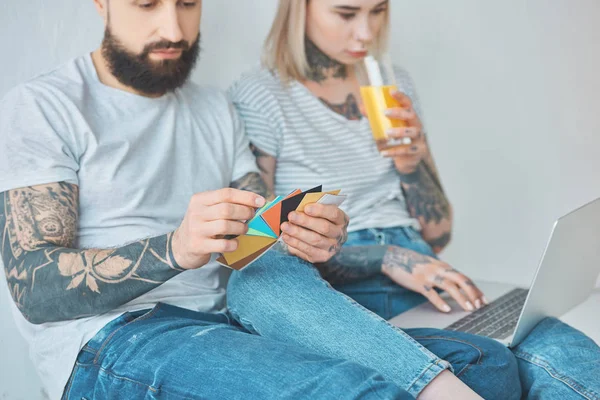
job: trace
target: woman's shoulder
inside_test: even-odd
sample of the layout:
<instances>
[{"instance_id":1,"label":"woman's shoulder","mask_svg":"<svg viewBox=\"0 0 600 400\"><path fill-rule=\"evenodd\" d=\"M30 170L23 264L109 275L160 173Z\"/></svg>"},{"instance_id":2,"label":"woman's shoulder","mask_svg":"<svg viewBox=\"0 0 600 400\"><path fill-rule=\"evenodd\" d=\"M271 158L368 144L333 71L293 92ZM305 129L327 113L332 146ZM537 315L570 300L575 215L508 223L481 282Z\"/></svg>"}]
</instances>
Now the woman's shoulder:
<instances>
[{"instance_id":1,"label":"woman's shoulder","mask_svg":"<svg viewBox=\"0 0 600 400\"><path fill-rule=\"evenodd\" d=\"M393 65L394 74L399 91L400 90L406 92L414 92L414 82L408 70L401 66L397 65Z\"/></svg>"},{"instance_id":2,"label":"woman's shoulder","mask_svg":"<svg viewBox=\"0 0 600 400\"><path fill-rule=\"evenodd\" d=\"M263 67L254 67L241 75L230 87L228 92L234 102L247 102L245 103L263 102L267 100L281 101L286 92L285 84L280 80L279 76L276 72Z\"/></svg>"}]
</instances>

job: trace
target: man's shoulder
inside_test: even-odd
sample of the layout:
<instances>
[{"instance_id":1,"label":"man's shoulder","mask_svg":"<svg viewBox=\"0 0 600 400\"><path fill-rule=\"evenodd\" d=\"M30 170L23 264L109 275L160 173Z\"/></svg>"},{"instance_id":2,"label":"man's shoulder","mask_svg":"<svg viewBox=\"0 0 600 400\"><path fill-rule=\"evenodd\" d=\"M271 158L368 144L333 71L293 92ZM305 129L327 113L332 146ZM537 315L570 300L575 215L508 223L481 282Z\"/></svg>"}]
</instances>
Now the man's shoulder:
<instances>
[{"instance_id":1,"label":"man's shoulder","mask_svg":"<svg viewBox=\"0 0 600 400\"><path fill-rule=\"evenodd\" d=\"M11 89L0 99L0 103L15 105L25 105L30 102L38 104L43 104L49 102L55 103L57 100L63 103L67 101L74 101L81 97L84 90L85 83L82 73L81 57L69 61L59 66L41 73L19 84Z\"/></svg>"}]
</instances>

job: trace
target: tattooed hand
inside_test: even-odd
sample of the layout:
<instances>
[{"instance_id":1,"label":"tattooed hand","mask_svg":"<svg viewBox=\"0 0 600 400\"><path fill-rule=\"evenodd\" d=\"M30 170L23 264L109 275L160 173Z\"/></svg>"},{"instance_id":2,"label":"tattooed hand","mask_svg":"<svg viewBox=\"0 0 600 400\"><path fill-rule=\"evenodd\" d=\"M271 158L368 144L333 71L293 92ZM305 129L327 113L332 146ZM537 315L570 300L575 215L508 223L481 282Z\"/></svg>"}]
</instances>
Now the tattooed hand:
<instances>
[{"instance_id":1,"label":"tattooed hand","mask_svg":"<svg viewBox=\"0 0 600 400\"><path fill-rule=\"evenodd\" d=\"M382 266L382 272L400 285L408 289L419 293L426 297L439 311L447 312L451 310L447 303L441 298L434 288L442 289L448 293L467 311L472 311L487 303L483 294L468 277L451 267L447 263L411 250L394 246L390 246L384 258Z\"/></svg>"},{"instance_id":2,"label":"tattooed hand","mask_svg":"<svg viewBox=\"0 0 600 400\"><path fill-rule=\"evenodd\" d=\"M422 124L413 107L412 102L408 96L398 91L392 91L391 94L399 103L400 107L390 109L386 110L386 114L389 118L403 121L406 126L397 128L390 128L386 133L388 137L398 139L403 139L407 138L411 140L411 144L401 146L382 152L383 156L393 158L396 168L400 174L409 174L414 173L421 162L428 153L427 143L422 132Z\"/></svg>"},{"instance_id":3,"label":"tattooed hand","mask_svg":"<svg viewBox=\"0 0 600 400\"><path fill-rule=\"evenodd\" d=\"M347 229L349 222L348 216L335 205L312 204L305 207L305 213L299 212L293 212L289 214L289 222L282 224L282 239L288 247L288 252L305 260L312 263L324 263L331 259L340 249L347 239Z\"/></svg>"},{"instance_id":4,"label":"tattooed hand","mask_svg":"<svg viewBox=\"0 0 600 400\"><path fill-rule=\"evenodd\" d=\"M178 265L185 269L199 268L208 262L212 253L220 253L234 251L237 247L237 241L233 239L226 239L228 235L238 236L247 233L248 225L240 221L250 220L254 215L255 209L265 204L265 199L261 196L246 190L229 188L215 191L200 193L193 196L183 221L179 228L175 231L172 244L173 255Z\"/></svg>"}]
</instances>

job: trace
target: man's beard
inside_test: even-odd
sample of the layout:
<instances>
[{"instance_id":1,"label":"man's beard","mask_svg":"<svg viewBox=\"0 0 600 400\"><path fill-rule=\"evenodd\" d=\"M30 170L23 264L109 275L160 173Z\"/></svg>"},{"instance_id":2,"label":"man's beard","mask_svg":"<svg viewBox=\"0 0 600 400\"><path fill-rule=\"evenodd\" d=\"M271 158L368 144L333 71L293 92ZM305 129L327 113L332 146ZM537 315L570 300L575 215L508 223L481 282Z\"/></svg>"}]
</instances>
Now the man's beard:
<instances>
[{"instance_id":1,"label":"man's beard","mask_svg":"<svg viewBox=\"0 0 600 400\"><path fill-rule=\"evenodd\" d=\"M186 82L197 61L200 51L200 33L192 45L183 40L176 43L165 41L155 42L146 46L140 54L135 54L127 50L116 37L112 35L111 30L107 27L102 45L102 54L106 61L112 74L123 84L143 94L152 96L161 95L180 87ZM181 49L182 53L178 59L154 61L148 57L153 50L161 50L172 49Z\"/></svg>"}]
</instances>

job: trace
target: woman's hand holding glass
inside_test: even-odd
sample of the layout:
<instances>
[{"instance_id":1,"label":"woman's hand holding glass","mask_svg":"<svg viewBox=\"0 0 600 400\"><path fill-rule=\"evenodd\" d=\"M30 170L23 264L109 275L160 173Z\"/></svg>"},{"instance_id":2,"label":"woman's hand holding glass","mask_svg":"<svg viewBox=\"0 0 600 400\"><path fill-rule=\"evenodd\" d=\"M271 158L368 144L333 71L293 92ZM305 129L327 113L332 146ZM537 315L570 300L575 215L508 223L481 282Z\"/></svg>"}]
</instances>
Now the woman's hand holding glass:
<instances>
[{"instance_id":1,"label":"woman's hand holding glass","mask_svg":"<svg viewBox=\"0 0 600 400\"><path fill-rule=\"evenodd\" d=\"M396 127L390 128L385 132L389 138L404 140L408 144L403 144L393 148L385 150L381 154L385 157L389 157L393 159L396 168L400 174L405 175L413 173L417 170L418 166L428 152L428 147L422 129L422 124L413 107L412 102L408 96L396 90L390 93L398 102L399 107L390 108L385 111L385 115L391 119L400 120L405 123L405 127Z\"/></svg>"}]
</instances>

